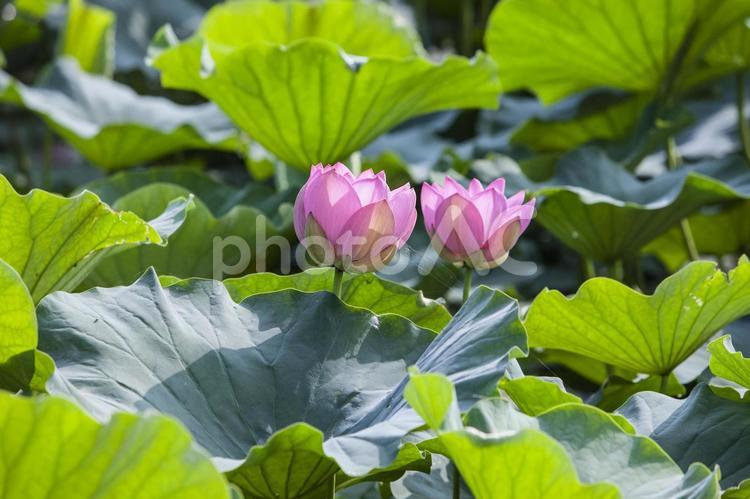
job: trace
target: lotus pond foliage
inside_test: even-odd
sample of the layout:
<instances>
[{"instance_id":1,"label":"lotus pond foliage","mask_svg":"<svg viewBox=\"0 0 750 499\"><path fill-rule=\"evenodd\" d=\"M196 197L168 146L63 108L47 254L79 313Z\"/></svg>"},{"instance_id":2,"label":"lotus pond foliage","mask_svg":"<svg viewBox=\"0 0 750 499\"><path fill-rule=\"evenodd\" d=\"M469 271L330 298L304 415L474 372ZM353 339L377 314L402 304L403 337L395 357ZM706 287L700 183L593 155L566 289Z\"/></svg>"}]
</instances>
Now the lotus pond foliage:
<instances>
[{"instance_id":1,"label":"lotus pond foliage","mask_svg":"<svg viewBox=\"0 0 750 499\"><path fill-rule=\"evenodd\" d=\"M108 0L8 0L0 3L0 498L72 498L347 499L424 498L533 499L538 498L733 499L750 497L750 174L750 0L462 0L182 0L171 2Z\"/></svg>"}]
</instances>

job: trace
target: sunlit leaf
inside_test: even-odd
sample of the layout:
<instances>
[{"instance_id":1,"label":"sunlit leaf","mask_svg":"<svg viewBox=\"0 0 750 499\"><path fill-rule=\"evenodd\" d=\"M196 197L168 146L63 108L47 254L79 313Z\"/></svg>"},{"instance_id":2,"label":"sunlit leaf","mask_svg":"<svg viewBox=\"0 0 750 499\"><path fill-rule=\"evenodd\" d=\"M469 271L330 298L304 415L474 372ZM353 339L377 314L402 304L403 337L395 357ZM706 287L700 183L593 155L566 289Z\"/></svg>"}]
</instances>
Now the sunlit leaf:
<instances>
[{"instance_id":1,"label":"sunlit leaf","mask_svg":"<svg viewBox=\"0 0 750 499\"><path fill-rule=\"evenodd\" d=\"M145 244L166 245L166 240L181 224L193 202L187 198L174 199L152 222L146 222L131 212L118 212L101 202L95 194L86 191L70 199L40 190L34 190L24 196L17 194L5 177L0 176L0 258L15 269L25 282L35 302L55 290L74 290L101 258L110 253L130 247Z\"/></svg>"},{"instance_id":2,"label":"sunlit leaf","mask_svg":"<svg viewBox=\"0 0 750 499\"><path fill-rule=\"evenodd\" d=\"M82 0L69 0L67 18L59 52L64 56L69 56L77 60L81 68L85 71L100 74L111 75L114 68L114 30L115 16L113 12L103 8L87 4Z\"/></svg>"},{"instance_id":3,"label":"sunlit leaf","mask_svg":"<svg viewBox=\"0 0 750 499\"><path fill-rule=\"evenodd\" d=\"M479 107L496 109L500 90L494 63L481 53L472 60L450 55L438 64L413 54L405 57L402 48L394 53L390 43L383 43L381 39L391 40L395 36L402 47L404 39L401 31L388 27L383 31L380 18L368 14L374 5L360 2L333 2L313 6L282 3L277 6L242 2L233 7L231 3L214 9L197 35L180 44L168 28L157 34L151 52L153 65L162 72L164 86L197 91L220 106L235 123L266 149L285 162L303 170L318 162L329 163L344 159L399 123L415 116L445 109ZM251 19L258 25L278 23L276 12L282 17L295 8L312 13L290 18L291 31L278 35L246 29L248 23L235 21ZM358 12L352 24L350 15L343 22L339 9ZM325 31L325 38L296 38L307 34L318 34ZM371 22L380 36L367 36ZM232 16L233 9L251 13ZM310 26L299 25L305 18L310 20ZM337 27L329 31L325 27L336 23Z\"/></svg>"},{"instance_id":4,"label":"sunlit leaf","mask_svg":"<svg viewBox=\"0 0 750 499\"><path fill-rule=\"evenodd\" d=\"M26 389L43 390L44 383L54 368L44 354L35 350L37 345L37 323L34 303L22 279L14 269L0 259L0 388L11 391Z\"/></svg>"},{"instance_id":5,"label":"sunlit leaf","mask_svg":"<svg viewBox=\"0 0 750 499\"><path fill-rule=\"evenodd\" d=\"M6 499L66 498L143 497L157 499L177 497L189 499L230 498L226 481L201 451L197 450L184 428L169 418L160 415L138 416L118 413L105 425L97 423L71 402L58 397L23 398L0 392L0 434L3 444L0 448L0 486Z\"/></svg>"},{"instance_id":6,"label":"sunlit leaf","mask_svg":"<svg viewBox=\"0 0 750 499\"><path fill-rule=\"evenodd\" d=\"M503 0L495 9L489 22L486 38L487 49L497 61L505 90L530 88L547 104L572 94L594 87L603 87L655 94L665 85L683 87L701 77L695 71L702 61L703 54L730 28L743 25L750 12L750 1L744 0L634 0L625 2L618 0L560 2L553 0Z\"/></svg>"},{"instance_id":7,"label":"sunlit leaf","mask_svg":"<svg viewBox=\"0 0 750 499\"><path fill-rule=\"evenodd\" d=\"M581 403L582 401L578 396L568 393L562 385L562 381L558 379L548 379L532 376L524 376L517 378L505 378L501 381L499 386L525 414L535 416L559 405L570 403Z\"/></svg>"},{"instance_id":8,"label":"sunlit leaf","mask_svg":"<svg viewBox=\"0 0 750 499\"><path fill-rule=\"evenodd\" d=\"M223 54L256 42L265 42L281 45L287 45L294 41L306 38L321 38L336 44L349 54L371 57L406 57L418 54L423 51L416 32L408 26L404 19L399 19L389 6L379 2L354 2L343 0L333 0L317 3L246 0L226 3L212 8L204 18L197 34L205 39L212 53ZM247 30L250 25L257 25L259 29Z\"/></svg>"},{"instance_id":9,"label":"sunlit leaf","mask_svg":"<svg viewBox=\"0 0 750 499\"><path fill-rule=\"evenodd\" d=\"M585 282L574 297L569 299L557 291L544 290L535 300L529 310L525 323L532 346L555 348L581 354L606 363L641 373L667 375L726 324L750 312L750 262L743 257L735 268L726 275L710 262L695 262L663 281L652 295L644 295L616 281L605 278L595 278Z\"/></svg>"},{"instance_id":10,"label":"sunlit leaf","mask_svg":"<svg viewBox=\"0 0 750 499\"><path fill-rule=\"evenodd\" d=\"M710 365L711 372L715 375L735 383L747 389L750 389L750 359L734 349L731 338L728 334L717 339L710 343L708 349L711 354Z\"/></svg>"}]
</instances>

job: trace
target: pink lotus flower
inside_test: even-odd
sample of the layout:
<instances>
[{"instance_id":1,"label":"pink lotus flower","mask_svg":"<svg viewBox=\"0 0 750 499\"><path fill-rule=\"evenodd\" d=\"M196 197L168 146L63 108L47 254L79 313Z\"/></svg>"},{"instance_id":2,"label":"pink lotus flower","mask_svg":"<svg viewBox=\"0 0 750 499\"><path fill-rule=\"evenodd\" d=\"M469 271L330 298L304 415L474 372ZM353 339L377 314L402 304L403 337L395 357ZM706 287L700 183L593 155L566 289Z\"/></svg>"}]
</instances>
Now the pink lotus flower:
<instances>
[{"instance_id":1,"label":"pink lotus flower","mask_svg":"<svg viewBox=\"0 0 750 499\"><path fill-rule=\"evenodd\" d=\"M387 185L384 171L376 175L370 169L355 177L345 165L338 163L332 166L315 165L306 184L301 189L296 199L294 211L295 230L298 237L318 265L333 265L342 270L361 272L378 270L387 264L399 248L403 246L413 231L417 219L415 191L407 184L391 191Z\"/></svg>"},{"instance_id":2,"label":"pink lotus flower","mask_svg":"<svg viewBox=\"0 0 750 499\"><path fill-rule=\"evenodd\" d=\"M446 177L444 187L423 183L421 195L421 203L426 229L431 238L434 247L444 259L454 262L462 262L471 267L481 269L491 269L503 263L520 236L529 224L534 212L535 199L524 204L524 192L520 192L509 198L504 195L505 182L502 178L494 181L485 188L478 179L473 179L467 189L450 177Z\"/></svg>"}]
</instances>

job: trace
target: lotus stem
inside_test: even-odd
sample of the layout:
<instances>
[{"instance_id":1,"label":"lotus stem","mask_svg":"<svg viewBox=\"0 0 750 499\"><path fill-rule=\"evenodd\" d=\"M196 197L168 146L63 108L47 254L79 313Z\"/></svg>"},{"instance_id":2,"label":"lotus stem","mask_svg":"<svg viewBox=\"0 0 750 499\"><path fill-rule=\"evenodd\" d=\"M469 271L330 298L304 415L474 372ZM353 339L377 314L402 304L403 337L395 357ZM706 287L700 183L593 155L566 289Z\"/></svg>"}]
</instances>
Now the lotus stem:
<instances>
[{"instance_id":1,"label":"lotus stem","mask_svg":"<svg viewBox=\"0 0 750 499\"><path fill-rule=\"evenodd\" d=\"M460 472L454 462L453 465L453 496L452 494L453 499L460 499Z\"/></svg>"},{"instance_id":2,"label":"lotus stem","mask_svg":"<svg viewBox=\"0 0 750 499\"><path fill-rule=\"evenodd\" d=\"M682 219L680 223L680 228L686 250L691 261L695 261L699 259L699 255L693 234L687 219ZM667 141L666 151L667 155L667 162L670 170L676 169L680 163L680 159L674 138L670 137Z\"/></svg>"},{"instance_id":3,"label":"lotus stem","mask_svg":"<svg viewBox=\"0 0 750 499\"><path fill-rule=\"evenodd\" d=\"M595 263L593 259L588 257L583 257L583 264L584 276L586 280L596 277L596 270Z\"/></svg>"},{"instance_id":4,"label":"lotus stem","mask_svg":"<svg viewBox=\"0 0 750 499\"><path fill-rule=\"evenodd\" d=\"M613 279L619 281L623 281L624 277L624 267L623 262L620 258L610 263L608 270L609 276Z\"/></svg>"},{"instance_id":5,"label":"lotus stem","mask_svg":"<svg viewBox=\"0 0 750 499\"><path fill-rule=\"evenodd\" d=\"M472 283L473 271L469 266L466 266L464 272L464 277L463 296L462 303L465 303L468 299L470 295L472 287Z\"/></svg>"},{"instance_id":6,"label":"lotus stem","mask_svg":"<svg viewBox=\"0 0 750 499\"><path fill-rule=\"evenodd\" d=\"M736 75L736 102L738 117L738 126L742 147L746 158L750 163L750 125L748 122L745 110L745 71L738 71Z\"/></svg>"},{"instance_id":7,"label":"lotus stem","mask_svg":"<svg viewBox=\"0 0 750 499\"><path fill-rule=\"evenodd\" d=\"M338 268L334 268L333 292L337 297L341 298L343 284L343 280L344 272Z\"/></svg>"},{"instance_id":8,"label":"lotus stem","mask_svg":"<svg viewBox=\"0 0 750 499\"><path fill-rule=\"evenodd\" d=\"M394 496L393 495L391 487L391 482L387 481L386 481L380 483L379 487L379 491L381 499L390 499Z\"/></svg>"},{"instance_id":9,"label":"lotus stem","mask_svg":"<svg viewBox=\"0 0 750 499\"><path fill-rule=\"evenodd\" d=\"M354 175L359 175L362 170L362 157L361 152L357 151L350 155L350 169Z\"/></svg>"},{"instance_id":10,"label":"lotus stem","mask_svg":"<svg viewBox=\"0 0 750 499\"><path fill-rule=\"evenodd\" d=\"M284 162L280 161L276 161L274 166L275 178L276 187L278 191L283 191L289 189L290 185L288 171L287 166Z\"/></svg>"},{"instance_id":11,"label":"lotus stem","mask_svg":"<svg viewBox=\"0 0 750 499\"><path fill-rule=\"evenodd\" d=\"M661 375L659 392L663 394L668 395L667 390L668 392L669 378L669 374L663 374L665 375Z\"/></svg>"}]
</instances>

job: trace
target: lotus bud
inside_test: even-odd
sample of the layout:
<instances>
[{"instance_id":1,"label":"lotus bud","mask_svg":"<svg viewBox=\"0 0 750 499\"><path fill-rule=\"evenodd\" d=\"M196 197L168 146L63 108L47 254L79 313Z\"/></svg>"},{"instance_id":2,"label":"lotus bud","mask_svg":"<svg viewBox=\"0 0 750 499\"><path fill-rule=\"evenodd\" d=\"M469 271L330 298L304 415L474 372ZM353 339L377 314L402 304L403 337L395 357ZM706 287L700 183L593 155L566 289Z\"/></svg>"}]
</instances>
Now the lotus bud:
<instances>
[{"instance_id":1,"label":"lotus bud","mask_svg":"<svg viewBox=\"0 0 750 499\"><path fill-rule=\"evenodd\" d=\"M446 177L444 186L424 183L421 192L421 202L425 225L433 246L443 259L453 262L460 262L472 268L486 270L499 266L507 259L509 252L529 224L534 212L535 199L524 203L524 192L520 192L507 199L504 193L505 182L502 178L494 181L485 188L479 180L473 179L470 183L468 189L450 177Z\"/></svg>"},{"instance_id":2,"label":"lotus bud","mask_svg":"<svg viewBox=\"0 0 750 499\"><path fill-rule=\"evenodd\" d=\"M294 209L294 222L296 234L312 259L319 266L334 266L341 270L353 272L367 272L379 270L385 266L406 242L414 229L417 217L415 191L407 184L394 190L389 189L384 171L376 174L368 170L355 177L344 164L338 163L334 165L316 165L312 167L310 177L297 196Z\"/></svg>"}]
</instances>

